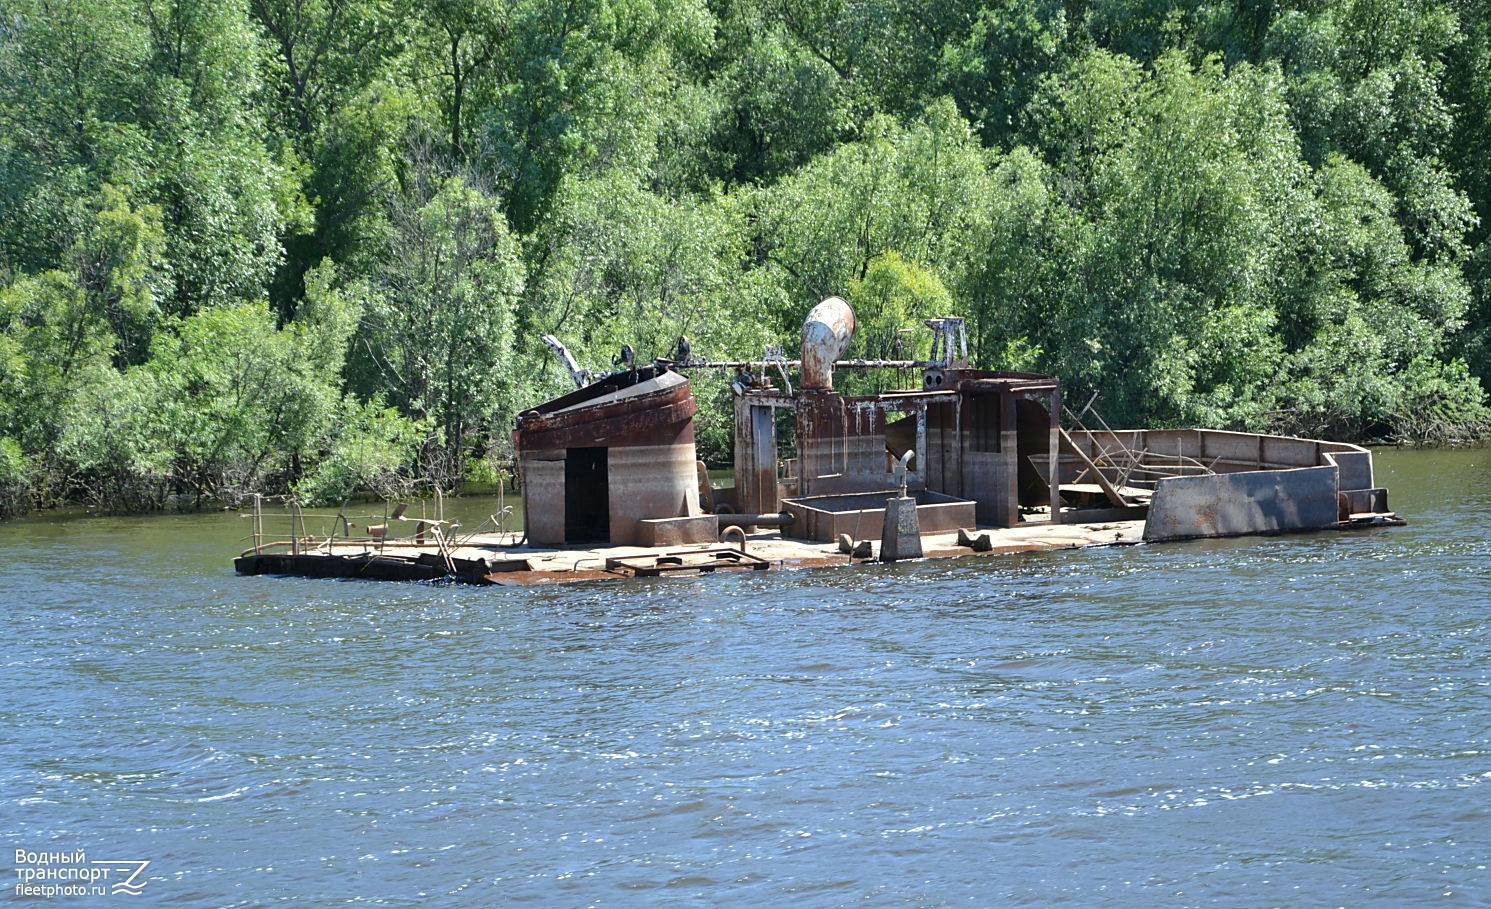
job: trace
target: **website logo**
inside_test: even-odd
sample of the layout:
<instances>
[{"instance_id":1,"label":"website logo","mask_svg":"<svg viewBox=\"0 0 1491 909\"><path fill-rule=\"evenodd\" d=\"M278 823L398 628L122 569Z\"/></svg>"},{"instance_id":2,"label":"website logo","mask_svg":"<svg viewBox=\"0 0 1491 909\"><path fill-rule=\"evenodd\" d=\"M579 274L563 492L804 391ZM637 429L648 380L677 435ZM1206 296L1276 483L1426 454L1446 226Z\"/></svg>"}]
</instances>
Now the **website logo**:
<instances>
[{"instance_id":1,"label":"website logo","mask_svg":"<svg viewBox=\"0 0 1491 909\"><path fill-rule=\"evenodd\" d=\"M144 875L145 869L152 863L148 860L89 860L83 850L68 852L34 852L18 848L15 852L15 867L17 879L13 892L17 896L50 898L71 896L142 895L149 881Z\"/></svg>"}]
</instances>

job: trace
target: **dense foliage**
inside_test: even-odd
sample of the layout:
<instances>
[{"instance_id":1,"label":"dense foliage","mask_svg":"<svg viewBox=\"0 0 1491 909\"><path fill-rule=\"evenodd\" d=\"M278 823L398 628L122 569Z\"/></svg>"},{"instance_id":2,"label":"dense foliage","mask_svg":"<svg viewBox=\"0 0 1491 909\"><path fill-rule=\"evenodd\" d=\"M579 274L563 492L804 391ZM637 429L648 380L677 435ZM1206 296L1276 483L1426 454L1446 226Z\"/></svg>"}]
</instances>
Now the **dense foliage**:
<instances>
[{"instance_id":1,"label":"dense foliage","mask_svg":"<svg viewBox=\"0 0 1491 909\"><path fill-rule=\"evenodd\" d=\"M247 0L3 0L0 4L0 513L72 500L128 509L212 501L260 489L334 500L356 487L447 486L505 459L517 410L563 390L570 379L539 338L555 333L592 369L606 369L623 342L646 358L667 355L680 334L703 356L756 356L766 343L793 344L803 312L826 294L845 295L861 314L860 353L895 355L906 328L931 315L966 314L977 366L1058 372L1075 400L1097 393L1110 424L1227 427L1360 439L1439 440L1482 434L1488 417L1480 382L1491 376L1491 13L1487 0L933 0ZM730 427L717 415L700 422L705 453L725 451ZM697 376L702 396L728 395L716 378Z\"/></svg>"}]
</instances>

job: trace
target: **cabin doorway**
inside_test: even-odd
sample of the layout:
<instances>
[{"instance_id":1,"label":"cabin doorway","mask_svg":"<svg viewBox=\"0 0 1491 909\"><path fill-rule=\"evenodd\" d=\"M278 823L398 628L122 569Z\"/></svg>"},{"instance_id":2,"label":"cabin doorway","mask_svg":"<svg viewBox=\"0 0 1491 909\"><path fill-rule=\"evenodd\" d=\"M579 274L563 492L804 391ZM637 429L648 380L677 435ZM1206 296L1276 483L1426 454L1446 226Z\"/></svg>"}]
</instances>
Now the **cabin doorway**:
<instances>
[{"instance_id":1,"label":"cabin doorway","mask_svg":"<svg viewBox=\"0 0 1491 909\"><path fill-rule=\"evenodd\" d=\"M565 467L565 543L610 542L610 525L607 448L572 448L566 450Z\"/></svg>"},{"instance_id":2,"label":"cabin doorway","mask_svg":"<svg viewBox=\"0 0 1491 909\"><path fill-rule=\"evenodd\" d=\"M1042 401L1030 394L1015 399L1017 434L1018 503L1021 508L1048 508L1052 505L1051 450L1051 413ZM1047 519L1055 519L1048 513Z\"/></svg>"}]
</instances>

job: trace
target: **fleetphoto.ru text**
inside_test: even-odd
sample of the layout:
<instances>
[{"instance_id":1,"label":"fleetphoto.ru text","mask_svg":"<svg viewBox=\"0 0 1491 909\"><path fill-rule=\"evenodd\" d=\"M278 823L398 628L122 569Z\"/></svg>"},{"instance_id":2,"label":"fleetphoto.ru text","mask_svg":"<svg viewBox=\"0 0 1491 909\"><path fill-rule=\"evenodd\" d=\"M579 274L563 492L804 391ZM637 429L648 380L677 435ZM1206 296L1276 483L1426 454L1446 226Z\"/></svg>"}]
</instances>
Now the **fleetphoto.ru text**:
<instances>
[{"instance_id":1,"label":"fleetphoto.ru text","mask_svg":"<svg viewBox=\"0 0 1491 909\"><path fill-rule=\"evenodd\" d=\"M18 896L50 898L72 896L141 895L148 882L143 870L151 863L147 860L89 860L83 850L68 852L35 852L19 849L15 851L16 882L13 892Z\"/></svg>"}]
</instances>

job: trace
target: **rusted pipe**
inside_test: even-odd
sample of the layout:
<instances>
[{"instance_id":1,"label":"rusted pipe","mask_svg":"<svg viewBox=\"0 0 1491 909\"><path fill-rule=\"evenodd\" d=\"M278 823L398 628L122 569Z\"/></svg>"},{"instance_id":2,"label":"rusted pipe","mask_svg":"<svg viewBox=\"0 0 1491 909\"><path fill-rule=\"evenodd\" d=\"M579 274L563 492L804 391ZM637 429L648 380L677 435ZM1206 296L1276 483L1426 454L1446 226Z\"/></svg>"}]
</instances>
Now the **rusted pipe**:
<instances>
[{"instance_id":1,"label":"rusted pipe","mask_svg":"<svg viewBox=\"0 0 1491 909\"><path fill-rule=\"evenodd\" d=\"M843 299L835 296L824 300L810 311L803 325L801 337L801 385L804 390L831 390L834 363L848 346L856 327L855 313Z\"/></svg>"},{"instance_id":2,"label":"rusted pipe","mask_svg":"<svg viewBox=\"0 0 1491 909\"><path fill-rule=\"evenodd\" d=\"M782 512L771 514L739 514L724 512L716 515L721 526L729 525L783 527L793 524L796 516L789 512Z\"/></svg>"},{"instance_id":3,"label":"rusted pipe","mask_svg":"<svg viewBox=\"0 0 1491 909\"><path fill-rule=\"evenodd\" d=\"M723 528L719 535L719 541L723 543L727 541L731 536L738 538L738 548L743 554L746 550L746 536L743 528L734 524Z\"/></svg>"}]
</instances>

